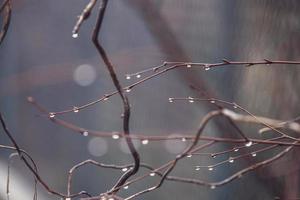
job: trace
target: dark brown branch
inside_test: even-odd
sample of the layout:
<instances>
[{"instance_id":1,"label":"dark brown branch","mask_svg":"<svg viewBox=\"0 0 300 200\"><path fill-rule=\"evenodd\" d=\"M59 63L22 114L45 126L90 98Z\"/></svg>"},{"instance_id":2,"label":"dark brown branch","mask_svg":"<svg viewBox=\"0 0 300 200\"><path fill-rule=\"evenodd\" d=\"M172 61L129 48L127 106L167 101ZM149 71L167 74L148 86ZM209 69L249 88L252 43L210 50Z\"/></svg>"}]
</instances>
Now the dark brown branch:
<instances>
[{"instance_id":1,"label":"dark brown branch","mask_svg":"<svg viewBox=\"0 0 300 200\"><path fill-rule=\"evenodd\" d=\"M5 37L8 30L11 19L11 11L12 13L11 4L11 0L6 0L1 7L0 11L0 15L1 17L1 13L4 12L3 24L0 31L0 46L3 41Z\"/></svg>"},{"instance_id":2,"label":"dark brown branch","mask_svg":"<svg viewBox=\"0 0 300 200\"><path fill-rule=\"evenodd\" d=\"M117 91L121 98L123 103L124 114L123 121L123 130L125 135L129 135L130 133L129 129L130 111L130 105L127 96L125 95L120 83L114 70L114 68L107 55L104 49L101 45L98 39L99 34L100 30L104 17L105 11L107 6L108 0L103 0L101 3L97 20L93 33L92 40L98 52L106 66L109 72L111 78ZM123 174L123 175L118 181L112 189L113 190L118 187L124 184L128 178L129 178L135 174L136 174L139 168L140 163L140 159L139 155L134 146L131 138L127 137L126 136L126 141L130 151L135 163L134 167L129 170Z\"/></svg>"}]
</instances>

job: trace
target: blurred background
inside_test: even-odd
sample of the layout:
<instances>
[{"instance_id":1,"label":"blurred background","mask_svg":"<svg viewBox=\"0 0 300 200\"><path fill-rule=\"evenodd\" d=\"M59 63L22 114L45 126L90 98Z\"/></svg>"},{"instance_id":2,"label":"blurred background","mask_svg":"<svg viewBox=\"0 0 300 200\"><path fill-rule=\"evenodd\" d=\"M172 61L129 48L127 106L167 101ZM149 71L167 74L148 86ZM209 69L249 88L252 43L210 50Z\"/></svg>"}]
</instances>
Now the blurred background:
<instances>
[{"instance_id":1,"label":"blurred background","mask_svg":"<svg viewBox=\"0 0 300 200\"><path fill-rule=\"evenodd\" d=\"M112 83L106 69L91 42L91 36L97 11L95 9L89 20L84 23L77 39L72 38L71 32L78 16L86 4L85 0L20 0L12 1L13 12L11 24L5 40L0 48L0 109L4 114L10 128L20 146L31 154L38 166L41 177L55 190L66 193L67 172L73 165L90 158L104 163L127 164L133 162L124 141L102 138L85 137L52 123L45 117L37 116L38 112L26 102L26 96L32 96L50 111L58 111L84 104L114 90ZM135 82L136 78L126 80L125 75L159 65L164 61L220 62L223 58L234 61L252 61L265 59L284 60L300 60L300 2L296 0L277 1L273 0L255 0L249 1L191 0L187 1L177 0L117 0L109 2L100 39L113 63L123 85ZM299 66L276 66L232 67L232 66L205 71L200 69L178 69L151 80L137 87L128 94L132 106L131 131L136 134L157 135L192 134L196 132L200 119L213 107L206 103L168 103L168 97L200 97L204 94L229 101L236 102L255 114L285 120L299 116ZM252 172L233 182L215 189L171 182L166 182L161 188L137 199L184 199L188 200L203 199L273 199L279 197L286 199L299 197L299 150L295 149L289 155L270 166ZM122 105L119 97L115 96L106 101L76 113L65 114L62 118L85 128L108 132L118 132L122 130ZM253 159L248 158L230 165L225 165L212 171L195 171L195 165L210 164L216 162L209 157L198 156L182 161L172 174L212 181L221 180L240 169L273 154L269 153ZM118 171L87 166L79 170L74 177L72 192L84 190L96 195L111 188L122 173ZM189 144L182 141L154 142L144 145L136 140L136 145L143 161L158 166L173 158ZM11 199L33 199L33 178L22 162L15 158L12 166ZM222 120L216 120L209 125L205 136L237 137L233 130ZM0 199L6 199L5 189L7 163L10 152L0 149ZM157 183L158 177L150 177L120 192L120 196L126 196ZM248 136L259 138L256 127L245 125L241 126ZM39 186L39 199L56 199ZM207 150L210 152L223 150L231 145L219 145ZM0 144L10 144L1 129Z\"/></svg>"}]
</instances>

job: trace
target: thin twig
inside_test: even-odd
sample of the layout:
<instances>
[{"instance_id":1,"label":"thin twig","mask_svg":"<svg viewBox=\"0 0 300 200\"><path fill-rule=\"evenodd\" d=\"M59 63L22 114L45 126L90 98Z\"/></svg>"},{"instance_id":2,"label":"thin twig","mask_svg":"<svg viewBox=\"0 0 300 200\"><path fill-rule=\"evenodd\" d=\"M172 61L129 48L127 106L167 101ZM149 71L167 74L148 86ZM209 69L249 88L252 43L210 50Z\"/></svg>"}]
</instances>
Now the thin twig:
<instances>
[{"instance_id":1,"label":"thin twig","mask_svg":"<svg viewBox=\"0 0 300 200\"><path fill-rule=\"evenodd\" d=\"M72 34L73 34L72 36L73 38L77 38L78 37L78 33L80 29L80 28L84 21L88 19L91 13L91 12L95 5L97 1L98 0L90 0L90 1L86 6L82 12L81 15L78 16L78 19L73 29Z\"/></svg>"},{"instance_id":2,"label":"thin twig","mask_svg":"<svg viewBox=\"0 0 300 200\"><path fill-rule=\"evenodd\" d=\"M274 64L281 65L285 64L288 65L299 65L300 61L277 61L265 60L263 61L255 61L257 62L252 61L248 62L242 61L235 62L233 61L229 61L218 63L203 63L181 62L165 62L161 65L159 65L150 69L141 71L142 72L137 72L133 74L127 74L126 77L128 77L140 75L143 73L151 71L156 72L153 74L149 75L144 78L137 81L136 82L122 88L123 91L129 91L136 87L137 86L145 82L163 74L169 71L179 68L188 68L194 67L202 69L209 69L214 68L231 65L236 66L242 65L243 66L248 65L252 66L257 65L276 65ZM107 100L111 97L119 93L117 92L119 91L114 91L104 95L96 100L90 102L83 105L77 106L76 107L76 111L79 111L85 109L103 101ZM47 115L52 114L56 116L57 115L61 115L74 112L73 106L71 109L68 109L60 111L52 111ZM160 72L159 69L163 69ZM172 65L167 65L170 64Z\"/></svg>"},{"instance_id":3,"label":"thin twig","mask_svg":"<svg viewBox=\"0 0 300 200\"><path fill-rule=\"evenodd\" d=\"M83 195L90 196L87 192L83 191L80 192L69 196L65 195L50 188L44 180L43 182L43 180L35 169L35 167L32 167L28 161L24 156L23 152L10 132L7 127L4 119L1 112L0 113L0 122L5 134L7 134L6 135L12 143L20 158L24 163L26 166L32 173L40 184L50 193L54 195L56 195L60 197L75 197Z\"/></svg>"}]
</instances>

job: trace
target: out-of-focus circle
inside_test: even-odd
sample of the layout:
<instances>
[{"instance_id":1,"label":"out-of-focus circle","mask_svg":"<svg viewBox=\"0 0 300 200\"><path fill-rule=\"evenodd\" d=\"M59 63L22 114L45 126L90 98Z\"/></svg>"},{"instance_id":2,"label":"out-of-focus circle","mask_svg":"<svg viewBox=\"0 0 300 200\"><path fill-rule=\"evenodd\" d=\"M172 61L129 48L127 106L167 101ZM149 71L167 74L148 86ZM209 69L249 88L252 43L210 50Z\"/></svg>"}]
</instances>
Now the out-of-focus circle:
<instances>
[{"instance_id":1,"label":"out-of-focus circle","mask_svg":"<svg viewBox=\"0 0 300 200\"><path fill-rule=\"evenodd\" d=\"M121 139L119 145L120 149L123 153L130 154L130 151L125 139ZM132 140L133 143L135 148L138 149L139 149L139 148L141 144L142 143L138 140Z\"/></svg>"},{"instance_id":2,"label":"out-of-focus circle","mask_svg":"<svg viewBox=\"0 0 300 200\"><path fill-rule=\"evenodd\" d=\"M84 64L79 66L74 70L73 77L74 80L78 85L83 86L88 86L92 84L96 79L97 75L95 68L93 66L86 64Z\"/></svg>"},{"instance_id":3,"label":"out-of-focus circle","mask_svg":"<svg viewBox=\"0 0 300 200\"><path fill-rule=\"evenodd\" d=\"M178 154L182 152L183 152L183 151L187 146L187 142L185 140L179 139L174 139L170 140L166 140L165 143L165 147L168 152L174 154ZM178 134L174 134L170 135L170 139L172 137L181 136Z\"/></svg>"},{"instance_id":4,"label":"out-of-focus circle","mask_svg":"<svg viewBox=\"0 0 300 200\"><path fill-rule=\"evenodd\" d=\"M106 154L108 149L108 145L106 140L101 138L93 138L89 141L88 146L88 150L91 155L98 157L102 156Z\"/></svg>"}]
</instances>

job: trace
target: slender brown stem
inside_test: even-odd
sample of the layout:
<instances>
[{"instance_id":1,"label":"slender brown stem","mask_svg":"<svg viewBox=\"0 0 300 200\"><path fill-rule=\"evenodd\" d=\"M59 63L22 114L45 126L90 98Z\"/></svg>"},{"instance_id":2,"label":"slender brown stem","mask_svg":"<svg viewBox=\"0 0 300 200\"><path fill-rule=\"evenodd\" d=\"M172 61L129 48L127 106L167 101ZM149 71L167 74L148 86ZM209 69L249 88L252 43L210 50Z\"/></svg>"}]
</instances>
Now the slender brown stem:
<instances>
[{"instance_id":1,"label":"slender brown stem","mask_svg":"<svg viewBox=\"0 0 300 200\"><path fill-rule=\"evenodd\" d=\"M113 66L106 53L104 49L101 45L98 39L98 38L100 31L101 26L103 21L105 12L108 2L108 0L103 0L101 3L97 20L93 33L92 40L98 52L106 66L109 72L111 78L117 91L121 98L123 103L124 114L123 121L123 127L124 135L128 136L129 135L130 135L129 125L130 115L130 106L129 101L123 90L115 72ZM135 163L134 167L129 170L123 174L112 189L112 191L116 192L114 189L124 184L128 178L129 178L138 172L139 167L140 163L140 158L138 153L135 148L131 138L130 137L126 137L126 141L130 151Z\"/></svg>"},{"instance_id":2,"label":"slender brown stem","mask_svg":"<svg viewBox=\"0 0 300 200\"><path fill-rule=\"evenodd\" d=\"M2 26L0 30L0 46L3 41L5 37L9 27L11 19L12 8L11 7L11 0L6 0L1 6L0 11L0 15L1 17L1 13L4 12L4 14Z\"/></svg>"}]
</instances>

